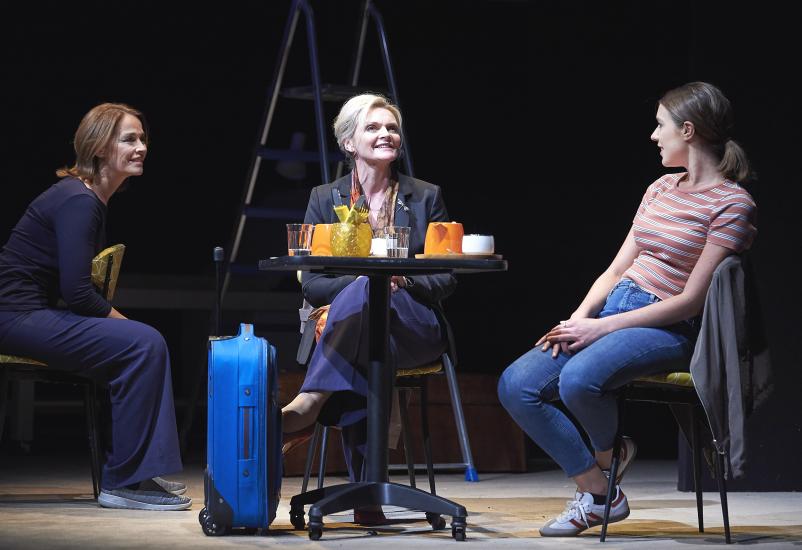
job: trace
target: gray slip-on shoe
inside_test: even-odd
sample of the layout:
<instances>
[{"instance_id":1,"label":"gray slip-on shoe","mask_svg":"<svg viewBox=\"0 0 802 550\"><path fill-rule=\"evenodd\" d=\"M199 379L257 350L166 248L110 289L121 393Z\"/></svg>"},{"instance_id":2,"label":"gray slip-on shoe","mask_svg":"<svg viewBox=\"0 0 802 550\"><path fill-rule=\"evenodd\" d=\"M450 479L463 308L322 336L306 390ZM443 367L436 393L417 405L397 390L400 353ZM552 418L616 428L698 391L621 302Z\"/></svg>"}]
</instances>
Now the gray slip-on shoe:
<instances>
[{"instance_id":1,"label":"gray slip-on shoe","mask_svg":"<svg viewBox=\"0 0 802 550\"><path fill-rule=\"evenodd\" d=\"M99 505L106 508L148 510L155 511L168 511L189 509L192 504L192 500L188 498L161 491L137 490L120 488L116 489L102 489L98 498Z\"/></svg>"},{"instance_id":2,"label":"gray slip-on shoe","mask_svg":"<svg viewBox=\"0 0 802 550\"><path fill-rule=\"evenodd\" d=\"M185 493L187 489L185 483L170 481L160 477L155 477L151 479L163 489L168 492L172 493L176 495L181 495Z\"/></svg>"}]
</instances>

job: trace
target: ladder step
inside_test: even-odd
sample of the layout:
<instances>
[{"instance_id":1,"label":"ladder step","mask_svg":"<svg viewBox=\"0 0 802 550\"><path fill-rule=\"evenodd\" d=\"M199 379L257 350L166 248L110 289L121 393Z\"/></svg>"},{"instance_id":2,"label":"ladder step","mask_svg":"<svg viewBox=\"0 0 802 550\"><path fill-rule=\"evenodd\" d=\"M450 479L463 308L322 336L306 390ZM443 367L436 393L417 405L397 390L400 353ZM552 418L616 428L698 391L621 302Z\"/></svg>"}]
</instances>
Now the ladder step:
<instances>
[{"instance_id":1,"label":"ladder step","mask_svg":"<svg viewBox=\"0 0 802 550\"><path fill-rule=\"evenodd\" d=\"M320 156L319 152L313 151L302 151L287 149L276 149L260 147L256 149L258 156L267 160L284 160L306 162L315 163L320 162ZM341 151L328 151L329 161L340 161L346 159Z\"/></svg>"},{"instance_id":2,"label":"ladder step","mask_svg":"<svg viewBox=\"0 0 802 550\"><path fill-rule=\"evenodd\" d=\"M248 206L244 208L244 215L249 218L262 219L287 220L291 220L295 221L304 219L305 214L305 210L301 209L266 207Z\"/></svg>"},{"instance_id":3,"label":"ladder step","mask_svg":"<svg viewBox=\"0 0 802 550\"><path fill-rule=\"evenodd\" d=\"M363 93L376 92L387 95L386 91L370 88L354 86L334 84L323 84L321 87L321 97L323 101L343 102L352 97ZM293 99L314 100L314 87L310 85L305 86L289 87L280 91L282 96Z\"/></svg>"}]
</instances>

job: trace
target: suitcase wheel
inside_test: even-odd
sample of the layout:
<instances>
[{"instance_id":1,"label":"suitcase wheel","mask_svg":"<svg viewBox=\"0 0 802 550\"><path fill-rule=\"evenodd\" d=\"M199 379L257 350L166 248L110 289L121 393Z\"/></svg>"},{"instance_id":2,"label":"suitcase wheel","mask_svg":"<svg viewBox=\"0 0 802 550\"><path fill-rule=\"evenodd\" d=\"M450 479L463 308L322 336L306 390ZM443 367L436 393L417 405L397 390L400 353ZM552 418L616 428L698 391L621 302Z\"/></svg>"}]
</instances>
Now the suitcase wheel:
<instances>
[{"instance_id":1,"label":"suitcase wheel","mask_svg":"<svg viewBox=\"0 0 802 550\"><path fill-rule=\"evenodd\" d=\"M206 512L201 523L202 529L205 535L210 536L220 536L225 535L227 531L227 527L223 525L218 525L214 520L210 513Z\"/></svg>"}]
</instances>

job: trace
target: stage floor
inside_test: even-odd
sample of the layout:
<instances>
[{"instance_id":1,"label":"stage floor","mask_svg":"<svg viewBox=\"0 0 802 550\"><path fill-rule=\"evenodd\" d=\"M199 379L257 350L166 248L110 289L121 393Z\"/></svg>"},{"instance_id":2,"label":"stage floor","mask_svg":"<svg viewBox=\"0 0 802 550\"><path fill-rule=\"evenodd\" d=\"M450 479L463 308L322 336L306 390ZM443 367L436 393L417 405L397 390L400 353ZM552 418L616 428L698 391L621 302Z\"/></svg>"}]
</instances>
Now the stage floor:
<instances>
[{"instance_id":1,"label":"stage floor","mask_svg":"<svg viewBox=\"0 0 802 550\"><path fill-rule=\"evenodd\" d=\"M261 536L204 537L196 518L203 505L202 469L197 466L189 467L182 476L171 476L187 482L193 502L192 511L163 513L101 509L92 499L88 464L79 456L64 460L45 457L16 457L0 455L0 548L165 549L290 547L295 548L426 548L461 544L450 538L450 529L433 533L420 512L384 508L393 524L372 530L353 525L349 512L326 517L323 540L310 542L305 531L294 531L289 522L289 498L299 491L301 478L285 478L278 515L269 532ZM532 548L555 544L562 548L595 547L598 543L598 526L575 539L541 539L536 528L561 511L575 488L559 471L524 474L483 474L479 483L466 483L461 475L441 473L437 475L438 493L462 504L469 510L467 544L483 548ZM721 512L718 493L704 493L705 534L697 533L694 494L676 492L676 468L674 462L642 460L634 462L622 486L629 499L632 512L628 520L610 526L607 548L641 548L648 543L651 548L699 548L723 544ZM730 518L735 543L761 544L761 548L783 548L802 545L802 493L733 493L729 494ZM344 478L331 478L328 483L341 483ZM405 482L404 476L394 476L392 481ZM425 475L419 476L419 486L425 485Z\"/></svg>"}]
</instances>

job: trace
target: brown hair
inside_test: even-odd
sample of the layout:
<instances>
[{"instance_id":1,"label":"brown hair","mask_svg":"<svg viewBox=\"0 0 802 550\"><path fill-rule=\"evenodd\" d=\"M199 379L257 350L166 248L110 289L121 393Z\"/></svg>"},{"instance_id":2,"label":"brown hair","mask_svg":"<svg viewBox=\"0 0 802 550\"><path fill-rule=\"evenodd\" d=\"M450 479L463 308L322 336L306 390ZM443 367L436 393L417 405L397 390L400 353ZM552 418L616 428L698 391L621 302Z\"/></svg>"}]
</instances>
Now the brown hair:
<instances>
[{"instance_id":1,"label":"brown hair","mask_svg":"<svg viewBox=\"0 0 802 550\"><path fill-rule=\"evenodd\" d=\"M750 177L750 166L744 149L732 139L731 132L734 125L734 118L730 102L718 87L705 82L691 82L669 91L658 101L669 113L676 124L681 127L685 121L693 124L697 135L707 143L720 160L718 170L728 179L735 181L744 181Z\"/></svg>"},{"instance_id":2,"label":"brown hair","mask_svg":"<svg viewBox=\"0 0 802 550\"><path fill-rule=\"evenodd\" d=\"M147 142L147 127L142 113L127 105L120 103L103 103L93 108L84 116L75 133L74 140L74 148L76 155L75 164L71 167L64 167L57 170L56 174L60 177L72 176L94 181L100 169L100 159L98 155L108 147L116 135L120 121L127 114L138 118L142 124L145 134L144 142Z\"/></svg>"}]
</instances>

